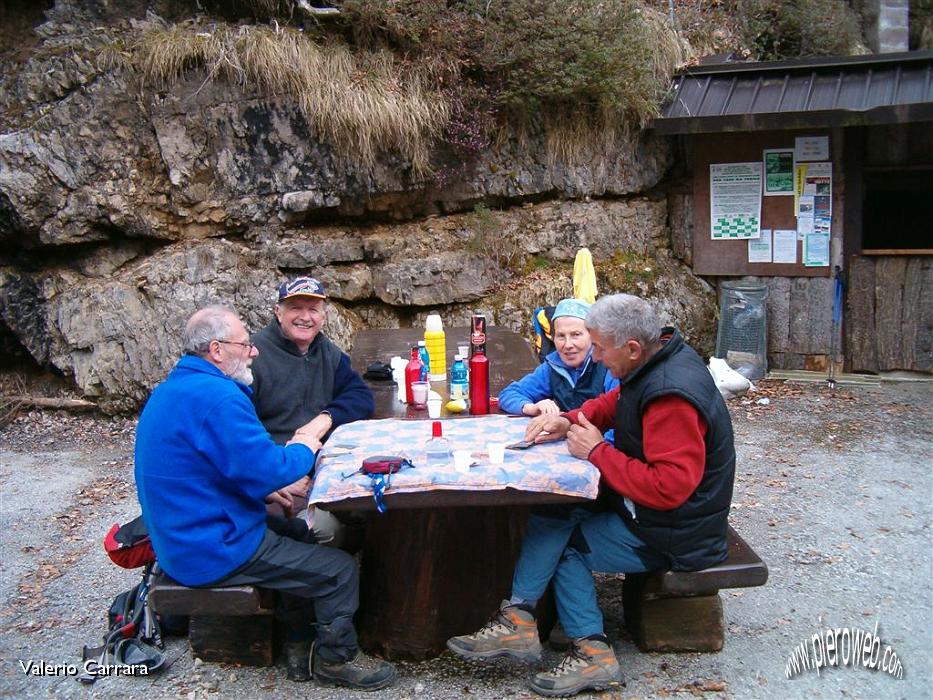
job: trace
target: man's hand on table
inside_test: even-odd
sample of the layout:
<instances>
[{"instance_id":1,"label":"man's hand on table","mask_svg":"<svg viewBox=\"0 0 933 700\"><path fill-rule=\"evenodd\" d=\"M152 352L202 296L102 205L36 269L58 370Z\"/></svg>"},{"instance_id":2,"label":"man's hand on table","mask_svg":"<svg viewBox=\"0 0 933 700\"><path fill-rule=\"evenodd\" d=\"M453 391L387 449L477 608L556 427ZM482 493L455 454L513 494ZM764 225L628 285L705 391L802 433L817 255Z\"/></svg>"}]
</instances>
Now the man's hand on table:
<instances>
[{"instance_id":1,"label":"man's hand on table","mask_svg":"<svg viewBox=\"0 0 933 700\"><path fill-rule=\"evenodd\" d=\"M597 427L590 423L581 410L577 415L578 424L570 426L567 435L567 444L569 452L574 456L581 459L588 459L590 452L598 445L603 442L603 436L601 432Z\"/></svg>"},{"instance_id":2,"label":"man's hand on table","mask_svg":"<svg viewBox=\"0 0 933 700\"><path fill-rule=\"evenodd\" d=\"M297 429L296 434L306 435L311 436L319 440L323 438L333 425L333 419L329 413L320 413L312 420Z\"/></svg>"},{"instance_id":3,"label":"man's hand on table","mask_svg":"<svg viewBox=\"0 0 933 700\"><path fill-rule=\"evenodd\" d=\"M319 438L308 433L302 433L300 428L285 445L300 444L304 445L316 453L321 448L322 444Z\"/></svg>"},{"instance_id":4,"label":"man's hand on table","mask_svg":"<svg viewBox=\"0 0 933 700\"><path fill-rule=\"evenodd\" d=\"M533 418L529 423L526 429L524 439L531 442L540 443L559 440L565 437L571 425L569 420L560 415L550 414L544 414Z\"/></svg>"},{"instance_id":5,"label":"man's hand on table","mask_svg":"<svg viewBox=\"0 0 933 700\"><path fill-rule=\"evenodd\" d=\"M544 415L555 415L562 412L556 402L550 399L543 399L534 403L527 403L522 406L522 410L523 414L532 417Z\"/></svg>"}]
</instances>

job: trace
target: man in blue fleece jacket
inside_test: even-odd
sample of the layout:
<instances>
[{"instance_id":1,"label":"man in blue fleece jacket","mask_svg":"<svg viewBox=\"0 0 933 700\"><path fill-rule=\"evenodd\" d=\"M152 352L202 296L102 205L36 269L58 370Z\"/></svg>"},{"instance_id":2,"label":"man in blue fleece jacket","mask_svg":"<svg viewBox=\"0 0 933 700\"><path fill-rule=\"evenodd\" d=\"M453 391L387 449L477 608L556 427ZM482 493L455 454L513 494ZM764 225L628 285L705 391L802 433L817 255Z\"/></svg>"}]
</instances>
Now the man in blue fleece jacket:
<instances>
[{"instance_id":1,"label":"man in blue fleece jacket","mask_svg":"<svg viewBox=\"0 0 933 700\"><path fill-rule=\"evenodd\" d=\"M354 560L345 552L279 535L267 528L264 501L311 470L320 441L311 435L296 434L283 446L276 445L263 427L250 400L251 365L258 352L233 309L215 306L197 311L186 324L183 336L183 355L165 381L154 390L138 421L135 454L135 474L141 507L160 565L173 579L187 586L257 585L279 591L276 615L286 624L288 675L291 680L310 680L312 668L320 681L364 689L383 688L395 679L395 668L384 662L375 663L360 654L352 618L358 606L358 574ZM312 618L317 620L317 641L312 649Z\"/></svg>"}]
</instances>

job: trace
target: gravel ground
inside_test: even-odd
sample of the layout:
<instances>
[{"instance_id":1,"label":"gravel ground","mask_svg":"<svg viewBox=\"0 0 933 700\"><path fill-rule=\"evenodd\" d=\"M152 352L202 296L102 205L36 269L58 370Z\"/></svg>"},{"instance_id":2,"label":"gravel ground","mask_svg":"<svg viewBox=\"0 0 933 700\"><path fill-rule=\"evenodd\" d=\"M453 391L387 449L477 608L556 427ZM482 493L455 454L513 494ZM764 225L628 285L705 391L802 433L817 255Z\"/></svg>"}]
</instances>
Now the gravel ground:
<instances>
[{"instance_id":1,"label":"gravel ground","mask_svg":"<svg viewBox=\"0 0 933 700\"><path fill-rule=\"evenodd\" d=\"M740 456L731 522L771 567L766 587L723 592L727 630L725 649L717 654L641 654L621 627L621 585L614 577L600 577L600 593L608 631L622 660L628 684L621 693L602 694L614 698L809 698L813 697L912 698L933 697L931 594L931 403L933 383L883 383L880 387L844 386L832 391L823 384L764 383L753 397L730 401ZM170 667L151 678L102 678L91 690L68 677L37 677L23 673L21 662L78 663L80 646L100 640L110 600L136 582L139 574L110 565L99 543L112 522L124 522L137 514L132 472L133 421L51 411L25 412L0 431L0 695L15 697L188 698L273 698L297 693L322 698L358 697L355 693L286 682L283 667L260 669L204 664L193 658L184 639L170 638L166 649ZM533 698L525 683L531 670L505 661L473 667L447 655L422 663L401 663L398 686L369 698ZM795 647L821 629L843 627L872 630L877 622L882 651L889 645L904 666L901 680L859 667L803 671L791 681L785 678L785 662ZM556 662L560 657L550 651L542 666Z\"/></svg>"}]
</instances>

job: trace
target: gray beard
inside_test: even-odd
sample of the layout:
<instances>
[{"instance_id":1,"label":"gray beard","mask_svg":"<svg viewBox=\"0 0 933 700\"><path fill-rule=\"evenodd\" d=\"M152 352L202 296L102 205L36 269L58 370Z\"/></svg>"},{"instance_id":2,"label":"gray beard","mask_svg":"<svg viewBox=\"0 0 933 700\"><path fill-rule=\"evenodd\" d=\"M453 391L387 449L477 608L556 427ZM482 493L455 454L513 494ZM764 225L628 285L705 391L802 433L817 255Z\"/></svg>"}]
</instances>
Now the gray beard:
<instances>
[{"instance_id":1,"label":"gray beard","mask_svg":"<svg viewBox=\"0 0 933 700\"><path fill-rule=\"evenodd\" d=\"M253 383L253 374L250 367L244 363L238 363L236 368L228 375L233 379L249 386Z\"/></svg>"}]
</instances>

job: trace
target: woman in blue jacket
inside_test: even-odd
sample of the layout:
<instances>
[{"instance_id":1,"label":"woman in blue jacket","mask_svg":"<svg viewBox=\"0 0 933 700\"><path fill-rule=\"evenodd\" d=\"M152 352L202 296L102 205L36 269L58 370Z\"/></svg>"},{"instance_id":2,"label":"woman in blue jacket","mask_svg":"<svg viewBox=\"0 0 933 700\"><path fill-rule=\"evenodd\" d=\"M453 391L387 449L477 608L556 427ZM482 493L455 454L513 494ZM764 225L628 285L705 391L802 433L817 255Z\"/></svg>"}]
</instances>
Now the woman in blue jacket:
<instances>
[{"instance_id":1,"label":"woman in blue jacket","mask_svg":"<svg viewBox=\"0 0 933 700\"><path fill-rule=\"evenodd\" d=\"M508 413L531 416L551 413L555 414L578 408L587 400L614 389L619 383L603 365L592 359L591 340L584 323L590 304L574 299L563 299L556 307L552 317L553 339L556 349L547 355L544 362L532 373L506 387L499 395L499 408ZM558 518L570 517L573 505L535 506L535 512ZM550 633L550 645L557 650L565 649L571 643L558 624ZM545 609L541 611L542 619L550 617L552 624L556 617L552 594L549 594ZM603 437L611 444L614 438L614 431L610 430Z\"/></svg>"},{"instance_id":2,"label":"woman in blue jacket","mask_svg":"<svg viewBox=\"0 0 933 700\"><path fill-rule=\"evenodd\" d=\"M584 323L590 304L574 299L564 299L556 306L552 319L555 350L547 355L544 362L532 373L506 387L499 395L500 410L513 414L532 416L551 413L555 414L578 408L587 400L615 388L619 383L602 365L591 358L591 339Z\"/></svg>"}]
</instances>

